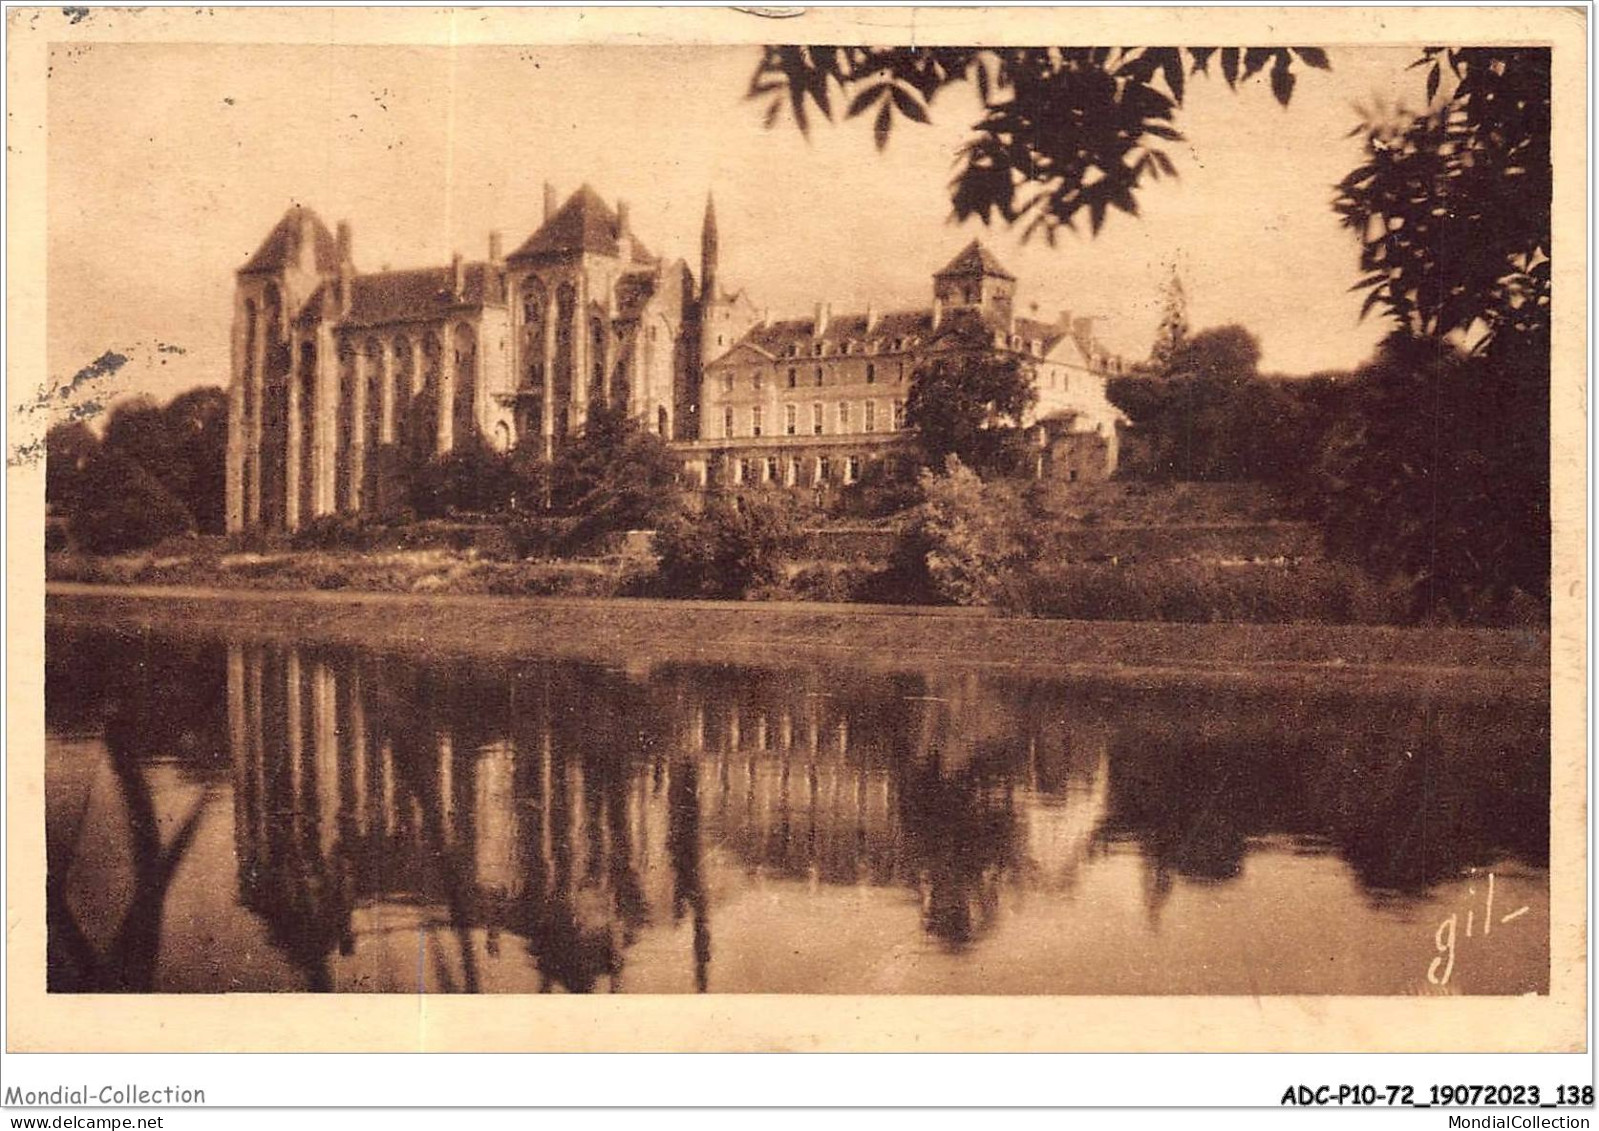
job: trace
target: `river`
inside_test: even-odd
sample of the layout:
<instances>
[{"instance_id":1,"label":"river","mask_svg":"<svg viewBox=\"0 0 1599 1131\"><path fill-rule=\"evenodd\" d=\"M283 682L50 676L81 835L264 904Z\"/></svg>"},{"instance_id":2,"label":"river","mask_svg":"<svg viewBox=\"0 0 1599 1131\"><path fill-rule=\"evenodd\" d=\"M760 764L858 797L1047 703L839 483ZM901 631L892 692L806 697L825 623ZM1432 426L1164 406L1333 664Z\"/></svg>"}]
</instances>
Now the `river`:
<instances>
[{"instance_id":1,"label":"river","mask_svg":"<svg viewBox=\"0 0 1599 1131\"><path fill-rule=\"evenodd\" d=\"M941 663L884 665L807 654L788 663L437 657L418 650L235 638L223 630L163 631L50 626L47 641L46 825L50 899L48 966L52 991L549 992L923 994L1516 994L1549 991L1549 746L1547 699L1534 695L1448 695L1436 689L1286 689L1251 684L1162 687Z\"/></svg>"}]
</instances>

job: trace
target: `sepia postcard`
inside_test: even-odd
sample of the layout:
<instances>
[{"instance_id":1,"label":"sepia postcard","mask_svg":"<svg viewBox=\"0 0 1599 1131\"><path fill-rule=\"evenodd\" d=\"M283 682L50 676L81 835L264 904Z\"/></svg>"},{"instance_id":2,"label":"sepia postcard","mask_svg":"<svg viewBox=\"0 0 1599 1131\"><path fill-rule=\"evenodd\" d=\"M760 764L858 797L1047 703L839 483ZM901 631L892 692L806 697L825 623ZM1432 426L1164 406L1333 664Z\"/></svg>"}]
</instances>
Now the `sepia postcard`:
<instances>
[{"instance_id":1,"label":"sepia postcard","mask_svg":"<svg viewBox=\"0 0 1599 1131\"><path fill-rule=\"evenodd\" d=\"M8 8L8 1049L14 1051L853 1051L1576 1052L1587 1034L1586 13L1568 8Z\"/></svg>"}]
</instances>

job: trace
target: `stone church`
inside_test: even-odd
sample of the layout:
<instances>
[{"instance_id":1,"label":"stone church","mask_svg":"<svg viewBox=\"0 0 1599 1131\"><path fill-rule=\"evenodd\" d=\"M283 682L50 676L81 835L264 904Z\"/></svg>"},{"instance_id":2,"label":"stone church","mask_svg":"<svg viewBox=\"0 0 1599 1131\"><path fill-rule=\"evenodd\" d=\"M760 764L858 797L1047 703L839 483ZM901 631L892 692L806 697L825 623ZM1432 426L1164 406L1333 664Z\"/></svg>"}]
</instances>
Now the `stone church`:
<instances>
[{"instance_id":1,"label":"stone church","mask_svg":"<svg viewBox=\"0 0 1599 1131\"><path fill-rule=\"evenodd\" d=\"M384 513L403 505L409 472L460 445L484 443L500 451L533 443L546 459L603 404L623 409L672 442L683 458L686 483L700 487L769 484L816 488L848 483L907 443L902 411L910 374L928 355L949 350L1023 355L1038 374L1040 400L1029 425L1038 447L1038 474L1101 477L1115 468L1117 414L1103 394L1113 363L1094 341L1086 319L1044 323L1014 315L1015 279L976 241L935 275L931 308L834 316L824 303L809 321L771 321L743 291L728 291L718 279L719 238L713 203L707 201L698 281L686 262L654 256L632 231L626 202L611 206L586 184L561 204L546 184L543 223L509 255L491 232L483 261L467 262L457 253L448 267L362 273L355 268L352 228L342 221L332 233L308 207L291 208L237 274L227 464L227 529L295 530L316 518L337 513Z\"/></svg>"}]
</instances>

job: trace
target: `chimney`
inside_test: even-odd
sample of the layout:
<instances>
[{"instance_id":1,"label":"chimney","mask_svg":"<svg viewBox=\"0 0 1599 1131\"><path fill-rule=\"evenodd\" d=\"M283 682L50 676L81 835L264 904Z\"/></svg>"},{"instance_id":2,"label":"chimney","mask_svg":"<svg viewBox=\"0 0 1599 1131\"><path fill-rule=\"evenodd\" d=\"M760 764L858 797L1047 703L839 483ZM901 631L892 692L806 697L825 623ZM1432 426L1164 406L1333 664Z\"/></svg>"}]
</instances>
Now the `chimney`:
<instances>
[{"instance_id":1,"label":"chimney","mask_svg":"<svg viewBox=\"0 0 1599 1131\"><path fill-rule=\"evenodd\" d=\"M630 235L630 210L627 200L618 199L616 209L618 224L618 239Z\"/></svg>"},{"instance_id":2,"label":"chimney","mask_svg":"<svg viewBox=\"0 0 1599 1131\"><path fill-rule=\"evenodd\" d=\"M352 308L353 280L353 269L349 258L345 257L340 259L337 279L339 316L348 316ZM340 223L339 233L341 237L346 237L348 233L347 224Z\"/></svg>"},{"instance_id":3,"label":"chimney","mask_svg":"<svg viewBox=\"0 0 1599 1131\"><path fill-rule=\"evenodd\" d=\"M866 313L866 323L865 328L868 333L874 331L880 321L881 313L874 299L868 302Z\"/></svg>"},{"instance_id":4,"label":"chimney","mask_svg":"<svg viewBox=\"0 0 1599 1131\"><path fill-rule=\"evenodd\" d=\"M351 223L347 220L340 220L337 225L336 232L336 238L338 258L340 263L352 263L353 240Z\"/></svg>"},{"instance_id":5,"label":"chimney","mask_svg":"<svg viewBox=\"0 0 1599 1131\"><path fill-rule=\"evenodd\" d=\"M819 337L824 336L829 326L831 310L829 302L823 301L816 304L815 311L814 336Z\"/></svg>"},{"instance_id":6,"label":"chimney","mask_svg":"<svg viewBox=\"0 0 1599 1131\"><path fill-rule=\"evenodd\" d=\"M452 256L452 296L457 299L464 297L465 287L465 275L463 259L459 252L455 252Z\"/></svg>"},{"instance_id":7,"label":"chimney","mask_svg":"<svg viewBox=\"0 0 1599 1131\"><path fill-rule=\"evenodd\" d=\"M503 247L502 234L498 229L489 232L488 241L488 259L490 263L497 266L503 261Z\"/></svg>"},{"instance_id":8,"label":"chimney","mask_svg":"<svg viewBox=\"0 0 1599 1131\"><path fill-rule=\"evenodd\" d=\"M771 314L771 308L767 306L762 309L761 314L760 325L765 326L770 325L772 321Z\"/></svg>"},{"instance_id":9,"label":"chimney","mask_svg":"<svg viewBox=\"0 0 1599 1131\"><path fill-rule=\"evenodd\" d=\"M932 312L931 325L933 330L937 330L941 324L943 313L943 304L941 299L935 296L932 307Z\"/></svg>"},{"instance_id":10,"label":"chimney","mask_svg":"<svg viewBox=\"0 0 1599 1131\"><path fill-rule=\"evenodd\" d=\"M551 182L545 181L543 187L544 211L544 221L548 222L553 216L557 209L556 190Z\"/></svg>"}]
</instances>

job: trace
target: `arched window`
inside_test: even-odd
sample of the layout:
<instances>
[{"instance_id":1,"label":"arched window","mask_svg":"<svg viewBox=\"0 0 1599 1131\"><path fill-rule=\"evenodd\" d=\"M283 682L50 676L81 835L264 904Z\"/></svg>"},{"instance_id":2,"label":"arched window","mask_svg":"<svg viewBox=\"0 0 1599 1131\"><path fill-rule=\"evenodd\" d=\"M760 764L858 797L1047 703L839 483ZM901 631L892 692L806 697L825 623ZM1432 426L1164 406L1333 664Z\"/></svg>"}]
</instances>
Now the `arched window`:
<instances>
[{"instance_id":1,"label":"arched window","mask_svg":"<svg viewBox=\"0 0 1599 1131\"><path fill-rule=\"evenodd\" d=\"M512 445L512 437L510 428L506 421L502 420L495 423L493 434L493 446L495 451L502 453L509 451Z\"/></svg>"},{"instance_id":2,"label":"arched window","mask_svg":"<svg viewBox=\"0 0 1599 1131\"><path fill-rule=\"evenodd\" d=\"M590 320L590 370L591 388L597 400L603 390L606 367L607 334L603 321L597 317Z\"/></svg>"},{"instance_id":3,"label":"arched window","mask_svg":"<svg viewBox=\"0 0 1599 1131\"><path fill-rule=\"evenodd\" d=\"M243 382L244 414L246 421L254 418L257 413L254 382L250 379L255 376L257 344L261 333L260 316L255 301L248 298L244 304L245 332L245 345L242 377L246 378Z\"/></svg>"},{"instance_id":4,"label":"arched window","mask_svg":"<svg viewBox=\"0 0 1599 1131\"><path fill-rule=\"evenodd\" d=\"M546 320L547 295L535 286L525 294L522 307L523 319L521 338L521 376L523 386L530 389L542 387L546 378L545 367L546 336L548 328Z\"/></svg>"},{"instance_id":5,"label":"arched window","mask_svg":"<svg viewBox=\"0 0 1599 1131\"><path fill-rule=\"evenodd\" d=\"M576 291L570 284L561 284L556 293L555 340L553 385L556 396L565 396L570 394L574 377L573 368L574 341L572 321L576 304Z\"/></svg>"},{"instance_id":6,"label":"arched window","mask_svg":"<svg viewBox=\"0 0 1599 1131\"><path fill-rule=\"evenodd\" d=\"M475 329L471 324L463 322L453 327L452 344L454 371L454 389L455 399L452 408L457 427L476 430L475 419L476 391L475 387L477 340Z\"/></svg>"}]
</instances>

